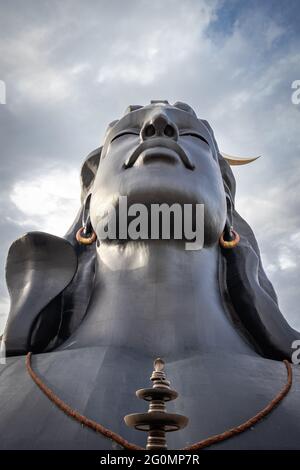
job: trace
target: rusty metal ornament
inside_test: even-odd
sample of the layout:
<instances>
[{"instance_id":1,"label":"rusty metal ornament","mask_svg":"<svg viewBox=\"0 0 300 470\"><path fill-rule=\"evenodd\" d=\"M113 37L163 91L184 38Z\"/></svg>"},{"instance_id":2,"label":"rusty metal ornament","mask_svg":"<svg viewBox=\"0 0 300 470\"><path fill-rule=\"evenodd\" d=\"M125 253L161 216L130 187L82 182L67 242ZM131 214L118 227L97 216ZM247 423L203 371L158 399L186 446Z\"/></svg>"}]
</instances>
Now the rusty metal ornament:
<instances>
[{"instance_id":1,"label":"rusty metal ornament","mask_svg":"<svg viewBox=\"0 0 300 470\"><path fill-rule=\"evenodd\" d=\"M90 236L84 236L85 231L85 227L81 227L77 232L76 234L76 238L77 242L84 245L88 245L92 244L97 240L95 239L97 238L95 233L93 230Z\"/></svg>"},{"instance_id":2,"label":"rusty metal ornament","mask_svg":"<svg viewBox=\"0 0 300 470\"><path fill-rule=\"evenodd\" d=\"M97 238L96 233L95 233L91 224L90 215L90 209L91 193L89 193L85 199L84 204L83 202L82 219L82 226L76 233L76 239L79 244L85 245L89 245L93 244L96 240Z\"/></svg>"},{"instance_id":3,"label":"rusty metal ornament","mask_svg":"<svg viewBox=\"0 0 300 470\"><path fill-rule=\"evenodd\" d=\"M224 239L224 231L222 234L220 238L220 244L222 247L223 248L227 249L231 249L237 246L240 240L240 236L235 230L231 229L230 232L234 237L232 240L228 240L228 241Z\"/></svg>"},{"instance_id":4,"label":"rusty metal ornament","mask_svg":"<svg viewBox=\"0 0 300 470\"><path fill-rule=\"evenodd\" d=\"M165 403L177 398L178 393L170 387L170 382L166 379L166 375L164 371L164 362L161 358L157 358L154 362L154 370L150 378L153 383L152 388L141 389L136 391L137 397L150 402L148 413L139 413L126 415L124 418L126 425L141 431L148 432L147 444L146 449L151 450L167 449L166 437L166 433L179 430L187 426L188 422L188 418L182 415L171 413L167 413Z\"/></svg>"}]
</instances>

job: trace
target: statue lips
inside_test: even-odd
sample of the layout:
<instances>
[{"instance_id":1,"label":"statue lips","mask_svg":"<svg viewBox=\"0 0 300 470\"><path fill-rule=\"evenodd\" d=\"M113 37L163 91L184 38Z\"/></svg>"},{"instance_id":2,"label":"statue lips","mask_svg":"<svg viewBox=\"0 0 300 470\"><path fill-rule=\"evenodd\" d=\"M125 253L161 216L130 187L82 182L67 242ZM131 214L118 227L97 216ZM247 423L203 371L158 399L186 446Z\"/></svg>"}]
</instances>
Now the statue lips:
<instances>
[{"instance_id":1,"label":"statue lips","mask_svg":"<svg viewBox=\"0 0 300 470\"><path fill-rule=\"evenodd\" d=\"M188 156L179 144L173 140L169 138L161 137L156 138L152 138L141 143L127 160L124 164L124 168L127 169L132 167L140 157L143 158L144 163L148 163L151 161L149 160L156 161L159 159L161 161L167 161L170 163L175 163L180 159L186 168L190 170L194 170L194 164L190 160Z\"/></svg>"},{"instance_id":2,"label":"statue lips","mask_svg":"<svg viewBox=\"0 0 300 470\"><path fill-rule=\"evenodd\" d=\"M181 162L181 160L177 152L171 149L163 147L157 147L159 146L147 149L141 152L136 162L136 164L141 162L143 164L149 164L157 162L162 163L173 164L171 165L177 164Z\"/></svg>"}]
</instances>

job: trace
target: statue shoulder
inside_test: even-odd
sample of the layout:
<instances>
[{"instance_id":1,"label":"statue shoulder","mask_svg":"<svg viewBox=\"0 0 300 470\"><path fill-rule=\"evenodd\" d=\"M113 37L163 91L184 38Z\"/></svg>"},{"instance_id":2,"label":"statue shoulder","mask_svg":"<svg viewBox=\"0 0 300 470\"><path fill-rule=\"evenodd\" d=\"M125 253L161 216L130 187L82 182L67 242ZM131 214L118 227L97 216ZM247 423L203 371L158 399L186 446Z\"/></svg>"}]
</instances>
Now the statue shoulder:
<instances>
[{"instance_id":1,"label":"statue shoulder","mask_svg":"<svg viewBox=\"0 0 300 470\"><path fill-rule=\"evenodd\" d=\"M72 245L65 239L44 232L29 232L14 242L9 249L6 266L6 278L11 304L8 319L3 337L7 355L14 355L23 354L34 347L31 341L34 326L42 310L54 300L71 281L77 269L77 255ZM56 305L52 311L47 313L48 319L35 337L34 342L48 344L56 324L59 320L58 316L60 312Z\"/></svg>"}]
</instances>

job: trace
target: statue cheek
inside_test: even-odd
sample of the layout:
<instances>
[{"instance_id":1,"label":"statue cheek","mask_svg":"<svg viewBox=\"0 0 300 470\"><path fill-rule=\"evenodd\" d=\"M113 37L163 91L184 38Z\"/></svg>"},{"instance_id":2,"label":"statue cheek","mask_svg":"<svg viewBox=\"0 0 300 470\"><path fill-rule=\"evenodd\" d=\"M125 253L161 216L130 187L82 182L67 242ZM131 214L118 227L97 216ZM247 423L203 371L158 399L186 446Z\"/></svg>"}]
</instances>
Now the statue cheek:
<instances>
[{"instance_id":1,"label":"statue cheek","mask_svg":"<svg viewBox=\"0 0 300 470\"><path fill-rule=\"evenodd\" d=\"M96 228L99 220L99 213L98 208L101 200L101 196L99 199L99 192L95 191L93 191L90 204L90 218L92 226L95 232L96 232Z\"/></svg>"},{"instance_id":2,"label":"statue cheek","mask_svg":"<svg viewBox=\"0 0 300 470\"><path fill-rule=\"evenodd\" d=\"M215 245L219 243L219 238L223 232L226 220L226 205L225 198L221 197L214 201L209 201L205 204L204 215L204 246L207 247Z\"/></svg>"},{"instance_id":3,"label":"statue cheek","mask_svg":"<svg viewBox=\"0 0 300 470\"><path fill-rule=\"evenodd\" d=\"M97 231L97 227L99 227L99 224L103 224L108 215L114 208L113 200L112 196L107 193L104 188L100 188L97 190L93 191L90 206L90 217L93 228L97 235L98 235Z\"/></svg>"},{"instance_id":4,"label":"statue cheek","mask_svg":"<svg viewBox=\"0 0 300 470\"><path fill-rule=\"evenodd\" d=\"M119 138L108 146L106 154L104 158L100 164L99 168L104 167L113 168L113 172L118 172L122 169L123 171L123 165L136 149L141 142L139 137L135 136L124 136Z\"/></svg>"},{"instance_id":5,"label":"statue cheek","mask_svg":"<svg viewBox=\"0 0 300 470\"><path fill-rule=\"evenodd\" d=\"M204 220L205 242L205 246L211 246L218 243L225 226L227 213L226 197L222 178L219 170L213 162L210 167L210 171L206 173L206 177L201 179L201 175L200 174L199 196L204 204Z\"/></svg>"}]
</instances>

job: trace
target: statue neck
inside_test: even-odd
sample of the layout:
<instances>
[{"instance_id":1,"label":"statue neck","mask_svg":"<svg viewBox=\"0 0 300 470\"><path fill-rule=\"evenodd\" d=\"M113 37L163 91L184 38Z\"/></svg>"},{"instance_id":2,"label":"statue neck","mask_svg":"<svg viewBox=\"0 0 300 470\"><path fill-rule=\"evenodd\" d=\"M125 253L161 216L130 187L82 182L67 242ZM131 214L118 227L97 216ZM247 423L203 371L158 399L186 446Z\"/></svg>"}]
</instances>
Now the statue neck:
<instances>
[{"instance_id":1,"label":"statue neck","mask_svg":"<svg viewBox=\"0 0 300 470\"><path fill-rule=\"evenodd\" d=\"M219 250L217 246L197 251L185 251L183 242L148 241L146 242L129 242L123 245L102 243L97 249L96 277L92 297L84 321L63 347L74 347L101 346L126 347L143 354L148 354L152 357L162 356L168 359L201 352L217 351L257 355L232 324L221 297L218 275L218 258Z\"/></svg>"}]
</instances>

